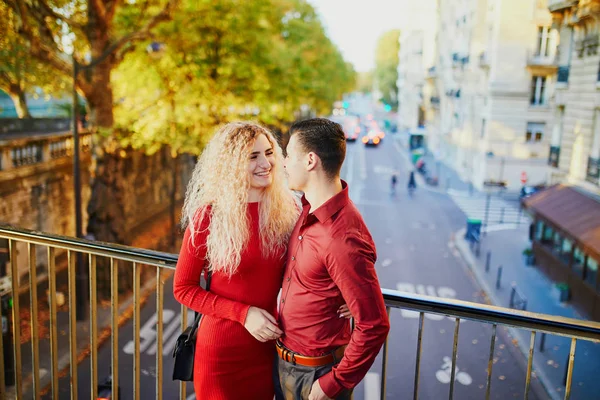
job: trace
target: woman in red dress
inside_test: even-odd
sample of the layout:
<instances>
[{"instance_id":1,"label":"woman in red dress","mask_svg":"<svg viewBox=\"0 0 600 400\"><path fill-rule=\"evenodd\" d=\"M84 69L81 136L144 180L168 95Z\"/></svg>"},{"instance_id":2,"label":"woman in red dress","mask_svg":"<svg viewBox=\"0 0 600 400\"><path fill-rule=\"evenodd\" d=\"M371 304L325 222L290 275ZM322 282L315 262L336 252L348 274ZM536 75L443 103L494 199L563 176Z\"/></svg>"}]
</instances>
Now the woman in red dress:
<instances>
[{"instance_id":1,"label":"woman in red dress","mask_svg":"<svg viewBox=\"0 0 600 400\"><path fill-rule=\"evenodd\" d=\"M194 386L197 400L236 400L241 399L272 400L274 395L272 368L275 355L273 341L282 334L275 319L277 297L281 284L287 243L299 213L295 198L284 182L282 152L272 134L261 126L250 123L231 123L219 130L211 140L200 157L188 186L181 223L186 228L174 279L174 296L182 304L203 314L197 335L194 370ZM199 286L202 271L212 271L212 279L209 293Z\"/></svg>"}]
</instances>

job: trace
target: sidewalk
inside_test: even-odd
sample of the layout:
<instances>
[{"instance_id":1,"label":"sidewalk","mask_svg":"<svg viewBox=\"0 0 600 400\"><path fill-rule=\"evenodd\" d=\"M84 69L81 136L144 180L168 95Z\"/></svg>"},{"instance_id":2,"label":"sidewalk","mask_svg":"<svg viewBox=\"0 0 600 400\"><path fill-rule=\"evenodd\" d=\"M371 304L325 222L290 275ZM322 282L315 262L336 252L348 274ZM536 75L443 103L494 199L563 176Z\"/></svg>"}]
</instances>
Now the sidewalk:
<instances>
[{"instance_id":1,"label":"sidewalk","mask_svg":"<svg viewBox=\"0 0 600 400\"><path fill-rule=\"evenodd\" d=\"M456 233L454 243L492 303L497 306L510 307L511 285L515 285L519 293L527 299L526 311L580 319L584 319L569 303L561 303L553 295L551 290L554 283L547 278L534 266L526 266L522 257L522 250L530 246L527 223L519 227L515 225L491 226L486 236L482 237L480 257L476 257L470 249L469 243L464 239L464 229ZM570 338L551 335L547 335L545 339L544 352L540 351L541 336L537 334L534 355L534 371L549 392L552 399L563 399L565 388L564 384L571 341ZM571 398L585 400L599 397L600 389L600 344L579 340L576 347ZM518 342L519 347L527 358L529 349L530 331L512 328L508 331ZM492 252L489 272L484 271L488 251ZM498 269L502 265L501 286L498 290L496 284Z\"/></svg>"}]
</instances>

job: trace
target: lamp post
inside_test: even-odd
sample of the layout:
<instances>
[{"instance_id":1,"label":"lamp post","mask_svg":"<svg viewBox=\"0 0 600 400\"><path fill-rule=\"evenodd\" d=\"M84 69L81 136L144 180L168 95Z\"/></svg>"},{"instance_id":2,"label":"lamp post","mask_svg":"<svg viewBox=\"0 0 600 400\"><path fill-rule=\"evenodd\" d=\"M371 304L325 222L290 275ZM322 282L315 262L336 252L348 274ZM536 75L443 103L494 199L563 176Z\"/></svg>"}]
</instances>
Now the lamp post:
<instances>
[{"instance_id":1,"label":"lamp post","mask_svg":"<svg viewBox=\"0 0 600 400\"><path fill-rule=\"evenodd\" d=\"M116 49L115 44L106 50L101 56L87 64L83 65L78 63L75 57L75 52L72 53L73 73L73 105L72 117L73 149L74 153L73 164L74 191L75 203L75 229L77 238L83 238L82 219L81 179L80 170L80 152L78 127L79 113L79 100L77 90L77 76L80 71L91 69L106 59ZM83 260L83 254L77 251L76 256L76 320L83 321L87 319L88 308L88 275L86 265Z\"/></svg>"},{"instance_id":2,"label":"lamp post","mask_svg":"<svg viewBox=\"0 0 600 400\"><path fill-rule=\"evenodd\" d=\"M72 116L73 148L74 153L73 168L74 186L75 208L75 229L77 238L82 238L82 216L81 209L82 205L81 192L80 154L78 126L79 112L79 102L77 90L77 76L81 67L76 60L73 52L72 63L73 61L73 103ZM82 321L87 320L88 276L83 259L83 254L79 251L76 255L76 320Z\"/></svg>"}]
</instances>

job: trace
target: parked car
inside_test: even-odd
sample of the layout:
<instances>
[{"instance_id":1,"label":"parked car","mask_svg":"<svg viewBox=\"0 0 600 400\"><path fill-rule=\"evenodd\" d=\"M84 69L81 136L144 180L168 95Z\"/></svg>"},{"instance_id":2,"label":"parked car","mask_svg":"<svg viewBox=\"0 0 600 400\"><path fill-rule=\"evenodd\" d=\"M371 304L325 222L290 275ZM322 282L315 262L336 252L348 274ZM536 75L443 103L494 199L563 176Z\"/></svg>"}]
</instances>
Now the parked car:
<instances>
[{"instance_id":1,"label":"parked car","mask_svg":"<svg viewBox=\"0 0 600 400\"><path fill-rule=\"evenodd\" d=\"M521 199L523 199L532 195L546 188L546 186L542 184L541 185L529 186L523 186L521 189L519 197Z\"/></svg>"}]
</instances>

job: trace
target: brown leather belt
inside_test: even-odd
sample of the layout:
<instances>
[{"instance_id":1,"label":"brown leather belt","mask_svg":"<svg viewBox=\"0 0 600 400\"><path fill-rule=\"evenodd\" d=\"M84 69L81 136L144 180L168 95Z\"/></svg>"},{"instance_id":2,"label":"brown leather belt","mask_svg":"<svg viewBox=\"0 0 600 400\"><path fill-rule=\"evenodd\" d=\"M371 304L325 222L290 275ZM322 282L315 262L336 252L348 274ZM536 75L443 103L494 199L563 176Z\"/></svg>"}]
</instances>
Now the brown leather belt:
<instances>
[{"instance_id":1,"label":"brown leather belt","mask_svg":"<svg viewBox=\"0 0 600 400\"><path fill-rule=\"evenodd\" d=\"M280 358L293 364L311 367L318 367L339 362L343 357L346 345L339 347L333 351L325 355L313 357L301 355L290 350L283 346L283 344L277 339L276 344L277 352Z\"/></svg>"}]
</instances>

